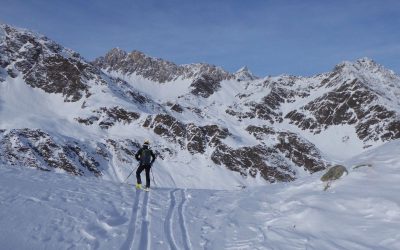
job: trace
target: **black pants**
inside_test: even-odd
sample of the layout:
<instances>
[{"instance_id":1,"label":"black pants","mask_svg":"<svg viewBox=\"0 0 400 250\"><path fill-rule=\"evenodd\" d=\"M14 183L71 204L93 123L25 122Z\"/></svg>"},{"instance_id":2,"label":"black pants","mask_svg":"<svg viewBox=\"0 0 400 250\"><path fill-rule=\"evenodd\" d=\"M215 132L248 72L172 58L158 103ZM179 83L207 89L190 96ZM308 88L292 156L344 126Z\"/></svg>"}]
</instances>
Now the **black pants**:
<instances>
[{"instance_id":1,"label":"black pants","mask_svg":"<svg viewBox=\"0 0 400 250\"><path fill-rule=\"evenodd\" d=\"M150 188L150 173L151 165L140 165L137 170L136 173L137 183L139 184L143 183L141 181L141 177L140 175L143 170L145 170L146 176L146 187Z\"/></svg>"}]
</instances>

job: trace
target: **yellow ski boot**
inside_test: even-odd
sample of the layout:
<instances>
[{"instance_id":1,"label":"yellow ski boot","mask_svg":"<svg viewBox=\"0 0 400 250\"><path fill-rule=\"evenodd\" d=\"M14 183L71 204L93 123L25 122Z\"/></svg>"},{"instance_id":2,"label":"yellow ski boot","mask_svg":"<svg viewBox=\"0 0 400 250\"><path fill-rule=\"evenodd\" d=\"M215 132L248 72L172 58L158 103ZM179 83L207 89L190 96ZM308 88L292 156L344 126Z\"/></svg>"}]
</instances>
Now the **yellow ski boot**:
<instances>
[{"instance_id":1,"label":"yellow ski boot","mask_svg":"<svg viewBox=\"0 0 400 250\"><path fill-rule=\"evenodd\" d=\"M138 183L136 185L136 189L142 189L142 185Z\"/></svg>"}]
</instances>

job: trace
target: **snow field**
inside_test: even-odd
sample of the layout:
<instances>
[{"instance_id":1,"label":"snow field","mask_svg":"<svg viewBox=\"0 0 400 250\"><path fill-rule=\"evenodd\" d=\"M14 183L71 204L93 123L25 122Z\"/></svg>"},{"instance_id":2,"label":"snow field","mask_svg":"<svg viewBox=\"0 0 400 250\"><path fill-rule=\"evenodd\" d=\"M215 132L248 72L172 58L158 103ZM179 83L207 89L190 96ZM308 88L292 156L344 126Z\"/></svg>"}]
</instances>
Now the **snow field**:
<instances>
[{"instance_id":1,"label":"snow field","mask_svg":"<svg viewBox=\"0 0 400 250\"><path fill-rule=\"evenodd\" d=\"M205 249L400 249L400 203L398 182L400 178L400 141L396 140L345 162L350 174L332 183L328 191L323 191L325 185L319 179L323 173L316 174L291 183L283 183L237 190L210 190L200 189L154 188L149 193L135 190L133 186L91 178L72 177L68 175L44 172L23 168L5 166L0 168L0 182L2 186L0 193L0 244L6 249Z\"/></svg>"}]
</instances>

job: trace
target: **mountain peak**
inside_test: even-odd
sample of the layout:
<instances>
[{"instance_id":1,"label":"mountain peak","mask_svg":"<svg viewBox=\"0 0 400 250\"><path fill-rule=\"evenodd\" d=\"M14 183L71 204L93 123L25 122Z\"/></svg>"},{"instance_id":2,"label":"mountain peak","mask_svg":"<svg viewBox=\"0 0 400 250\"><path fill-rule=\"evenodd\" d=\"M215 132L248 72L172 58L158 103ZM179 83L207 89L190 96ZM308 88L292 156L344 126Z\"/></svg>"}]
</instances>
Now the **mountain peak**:
<instances>
[{"instance_id":1,"label":"mountain peak","mask_svg":"<svg viewBox=\"0 0 400 250\"><path fill-rule=\"evenodd\" d=\"M253 74L248 68L247 66L244 66L239 69L239 70L235 72L235 78L240 81L245 81L258 79L258 77Z\"/></svg>"},{"instance_id":2,"label":"mountain peak","mask_svg":"<svg viewBox=\"0 0 400 250\"><path fill-rule=\"evenodd\" d=\"M375 68L383 69L385 68L381 65L377 63L373 60L367 57L363 57L358 59L353 63L353 66L359 69L362 68L366 69L370 69Z\"/></svg>"},{"instance_id":3,"label":"mountain peak","mask_svg":"<svg viewBox=\"0 0 400 250\"><path fill-rule=\"evenodd\" d=\"M376 64L376 62L372 59L367 57L364 57L357 59L356 62L361 63Z\"/></svg>"},{"instance_id":4,"label":"mountain peak","mask_svg":"<svg viewBox=\"0 0 400 250\"><path fill-rule=\"evenodd\" d=\"M153 57L148 55L141 51L137 50L133 50L130 52L128 52L118 47L116 47L107 52L105 56L103 58L108 59L106 60L112 59L127 60L131 60L135 61L140 60L149 60L164 61L166 60L155 58Z\"/></svg>"},{"instance_id":5,"label":"mountain peak","mask_svg":"<svg viewBox=\"0 0 400 250\"><path fill-rule=\"evenodd\" d=\"M233 78L232 75L221 68L216 66L203 63L198 63L182 65L178 65L172 62L163 59L150 56L138 50L134 50L128 53L118 48L114 48L105 55L94 60L93 64L104 70L111 71L118 71L124 74L134 74L139 75L147 79L159 82L160 83L177 80L178 78L187 79L196 79L201 76L208 75L219 81ZM250 77L253 77L249 71Z\"/></svg>"},{"instance_id":6,"label":"mountain peak","mask_svg":"<svg viewBox=\"0 0 400 250\"><path fill-rule=\"evenodd\" d=\"M128 53L126 51L118 47L114 47L116 48L112 48L108 53Z\"/></svg>"},{"instance_id":7,"label":"mountain peak","mask_svg":"<svg viewBox=\"0 0 400 250\"><path fill-rule=\"evenodd\" d=\"M386 69L385 67L377 63L373 60L367 57L363 57L351 62L353 61L344 61L340 63L335 66L334 71L346 72L350 73L351 72L356 72L360 73L361 72L376 73L380 72L385 74L389 74L391 75L395 73L391 70Z\"/></svg>"},{"instance_id":8,"label":"mountain peak","mask_svg":"<svg viewBox=\"0 0 400 250\"><path fill-rule=\"evenodd\" d=\"M248 72L249 70L247 66L245 66L241 67L239 70L238 69L236 73L243 72Z\"/></svg>"},{"instance_id":9,"label":"mountain peak","mask_svg":"<svg viewBox=\"0 0 400 250\"><path fill-rule=\"evenodd\" d=\"M1 23L0 21L0 37L4 36L7 34L9 35L13 33L16 34L24 34L33 37L41 38L45 38L48 39L45 36L35 31L29 30L27 29L14 26L5 23Z\"/></svg>"},{"instance_id":10,"label":"mountain peak","mask_svg":"<svg viewBox=\"0 0 400 250\"><path fill-rule=\"evenodd\" d=\"M134 61L141 60L147 60L145 59L159 61L163 61L167 62L165 60L152 57L148 55L141 51L137 50L134 50L129 53L128 54L129 58L133 59Z\"/></svg>"},{"instance_id":11,"label":"mountain peak","mask_svg":"<svg viewBox=\"0 0 400 250\"><path fill-rule=\"evenodd\" d=\"M118 47L112 49L106 53L105 57L117 57L119 58L124 57L128 54L127 52L123 50Z\"/></svg>"}]
</instances>

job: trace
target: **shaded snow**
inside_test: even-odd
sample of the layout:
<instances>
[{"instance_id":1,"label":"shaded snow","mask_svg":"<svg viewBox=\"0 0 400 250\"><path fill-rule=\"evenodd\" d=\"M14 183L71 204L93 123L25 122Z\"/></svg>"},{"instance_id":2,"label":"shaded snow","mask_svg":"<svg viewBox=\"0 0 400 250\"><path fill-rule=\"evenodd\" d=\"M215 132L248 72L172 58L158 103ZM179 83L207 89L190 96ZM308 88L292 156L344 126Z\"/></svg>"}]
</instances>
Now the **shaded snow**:
<instances>
[{"instance_id":1,"label":"shaded snow","mask_svg":"<svg viewBox=\"0 0 400 250\"><path fill-rule=\"evenodd\" d=\"M116 78L120 78L130 83L134 87L141 92L145 93L154 99L161 102L176 98L181 95L186 94L191 82L189 79L182 80L178 80L161 84L144 78L135 74L125 75L123 73L115 71L110 71L104 70L104 72L111 76Z\"/></svg>"},{"instance_id":2,"label":"shaded snow","mask_svg":"<svg viewBox=\"0 0 400 250\"><path fill-rule=\"evenodd\" d=\"M26 84L20 76L16 78L8 78L6 84L0 84L0 101L4 103L0 108L1 128L5 129L20 128L41 128L51 130L49 131L56 129L61 130L65 129L69 126L73 126L75 131L75 129L79 130L78 126L74 126L70 123L77 123L72 120L76 114L83 111L81 108L82 102L70 103L64 102L64 99L61 94L49 94L42 90L37 88L33 88Z\"/></svg>"}]
</instances>

